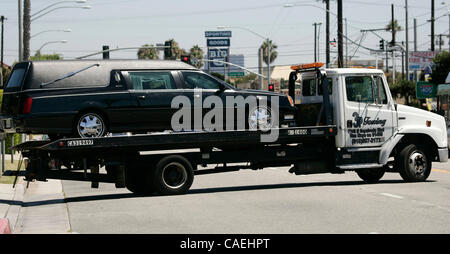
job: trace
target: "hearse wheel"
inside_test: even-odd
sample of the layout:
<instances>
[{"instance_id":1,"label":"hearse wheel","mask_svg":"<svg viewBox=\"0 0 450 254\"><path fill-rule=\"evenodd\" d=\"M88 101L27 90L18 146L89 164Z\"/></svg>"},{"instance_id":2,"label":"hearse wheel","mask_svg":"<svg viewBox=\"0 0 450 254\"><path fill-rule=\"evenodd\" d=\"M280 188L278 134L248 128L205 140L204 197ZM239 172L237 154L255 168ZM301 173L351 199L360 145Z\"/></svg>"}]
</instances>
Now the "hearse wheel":
<instances>
[{"instance_id":1,"label":"hearse wheel","mask_svg":"<svg viewBox=\"0 0 450 254\"><path fill-rule=\"evenodd\" d=\"M106 133L106 123L104 118L101 114L92 112L87 112L80 114L80 115L77 119L77 120L75 128L77 136L83 138L90 138L101 137L105 135Z\"/></svg>"},{"instance_id":2,"label":"hearse wheel","mask_svg":"<svg viewBox=\"0 0 450 254\"><path fill-rule=\"evenodd\" d=\"M411 144L405 147L399 154L395 159L397 168L402 178L407 182L418 182L425 181L431 173L431 158L426 154L424 149L420 147Z\"/></svg>"},{"instance_id":3,"label":"hearse wheel","mask_svg":"<svg viewBox=\"0 0 450 254\"><path fill-rule=\"evenodd\" d=\"M386 171L382 168L376 169L378 168L373 168L375 169L362 169L356 170L356 172L361 179L365 182L370 184L372 183L376 183L384 176L385 172Z\"/></svg>"},{"instance_id":4,"label":"hearse wheel","mask_svg":"<svg viewBox=\"0 0 450 254\"><path fill-rule=\"evenodd\" d=\"M187 192L191 186L193 182L194 175L193 168L191 164L185 157L178 155L170 155L162 158L156 165L156 169L152 171L153 173L151 181L153 181L153 185L157 192L163 195L172 195L183 194Z\"/></svg>"}]
</instances>

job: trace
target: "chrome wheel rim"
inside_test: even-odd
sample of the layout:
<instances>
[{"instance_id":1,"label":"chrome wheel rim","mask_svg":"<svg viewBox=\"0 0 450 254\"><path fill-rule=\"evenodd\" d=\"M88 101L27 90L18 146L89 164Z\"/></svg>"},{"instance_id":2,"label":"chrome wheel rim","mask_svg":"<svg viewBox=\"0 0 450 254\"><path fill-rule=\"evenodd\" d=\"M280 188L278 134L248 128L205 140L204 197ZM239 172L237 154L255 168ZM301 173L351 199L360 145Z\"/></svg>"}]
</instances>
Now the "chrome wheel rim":
<instances>
[{"instance_id":1,"label":"chrome wheel rim","mask_svg":"<svg viewBox=\"0 0 450 254\"><path fill-rule=\"evenodd\" d=\"M97 114L90 113L82 116L79 121L77 126L80 137L84 138L101 137L103 134L105 130L104 122L103 121Z\"/></svg>"},{"instance_id":2,"label":"chrome wheel rim","mask_svg":"<svg viewBox=\"0 0 450 254\"><path fill-rule=\"evenodd\" d=\"M424 154L418 151L414 151L409 157L408 162L409 169L417 175L420 175L424 173L427 169L427 162L426 158Z\"/></svg>"},{"instance_id":3,"label":"chrome wheel rim","mask_svg":"<svg viewBox=\"0 0 450 254\"><path fill-rule=\"evenodd\" d=\"M162 175L162 179L165 186L171 189L177 189L183 186L187 181L188 176L185 168L183 165L177 162L173 162L168 164L163 168Z\"/></svg>"},{"instance_id":4,"label":"chrome wheel rim","mask_svg":"<svg viewBox=\"0 0 450 254\"><path fill-rule=\"evenodd\" d=\"M255 108L251 111L250 112L248 119L249 127L251 129L261 129L266 130L271 128L273 124L273 121L271 112L269 108L267 107L260 107L262 106Z\"/></svg>"}]
</instances>

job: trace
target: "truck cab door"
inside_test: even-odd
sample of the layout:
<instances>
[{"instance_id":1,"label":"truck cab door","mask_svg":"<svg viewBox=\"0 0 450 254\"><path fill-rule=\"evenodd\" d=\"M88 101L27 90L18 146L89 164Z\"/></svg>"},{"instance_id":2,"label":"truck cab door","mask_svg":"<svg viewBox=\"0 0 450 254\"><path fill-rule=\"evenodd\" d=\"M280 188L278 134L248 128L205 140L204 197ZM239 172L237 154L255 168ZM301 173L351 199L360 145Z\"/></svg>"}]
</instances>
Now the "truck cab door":
<instances>
[{"instance_id":1,"label":"truck cab door","mask_svg":"<svg viewBox=\"0 0 450 254\"><path fill-rule=\"evenodd\" d=\"M345 122L345 147L373 147L380 146L385 142L393 135L396 122L394 119L395 110L394 105L389 94L386 90L385 81L382 75L358 74L351 74L343 77L345 98L344 108Z\"/></svg>"}]
</instances>

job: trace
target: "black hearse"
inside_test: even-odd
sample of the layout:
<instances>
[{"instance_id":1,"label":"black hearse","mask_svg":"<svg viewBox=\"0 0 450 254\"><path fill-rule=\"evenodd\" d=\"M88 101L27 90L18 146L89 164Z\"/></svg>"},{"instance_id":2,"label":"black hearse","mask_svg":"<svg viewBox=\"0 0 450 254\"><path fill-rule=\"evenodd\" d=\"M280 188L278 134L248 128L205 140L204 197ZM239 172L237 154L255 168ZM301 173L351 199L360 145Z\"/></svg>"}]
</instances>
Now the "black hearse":
<instances>
[{"instance_id":1,"label":"black hearse","mask_svg":"<svg viewBox=\"0 0 450 254\"><path fill-rule=\"evenodd\" d=\"M282 126L293 125L295 107L291 98L280 94L263 91L240 90L199 70L188 64L178 61L148 60L62 60L60 61L30 61L16 64L4 89L2 106L1 127L4 132L47 134L51 137L74 136L86 138L103 136L108 133L125 132L141 132L171 130L171 117L179 109L171 107L172 98L180 95L188 97L193 101L194 91L201 91L203 100L212 95L221 97L225 101L225 96L256 96L258 100L267 99L266 107L258 107L246 111L248 121L245 127L259 126L270 127L274 122L275 112L271 111L270 100L273 95L279 97L279 113L276 118ZM203 114L210 109L202 108Z\"/></svg>"}]
</instances>

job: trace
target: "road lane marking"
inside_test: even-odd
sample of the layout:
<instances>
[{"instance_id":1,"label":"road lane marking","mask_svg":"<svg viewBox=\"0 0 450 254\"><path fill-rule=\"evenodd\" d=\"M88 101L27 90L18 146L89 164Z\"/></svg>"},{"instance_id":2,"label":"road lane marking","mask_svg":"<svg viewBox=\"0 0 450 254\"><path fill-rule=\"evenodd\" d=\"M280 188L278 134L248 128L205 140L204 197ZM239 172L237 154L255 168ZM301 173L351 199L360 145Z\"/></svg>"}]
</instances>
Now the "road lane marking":
<instances>
[{"instance_id":1,"label":"road lane marking","mask_svg":"<svg viewBox=\"0 0 450 254\"><path fill-rule=\"evenodd\" d=\"M432 171L443 173L445 173L450 174L450 171L446 170L438 169L432 169Z\"/></svg>"},{"instance_id":2,"label":"road lane marking","mask_svg":"<svg viewBox=\"0 0 450 254\"><path fill-rule=\"evenodd\" d=\"M404 197L388 193L380 193L380 194L385 196L399 199L403 199Z\"/></svg>"}]
</instances>

